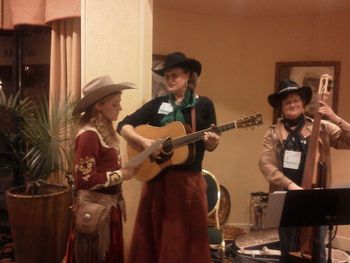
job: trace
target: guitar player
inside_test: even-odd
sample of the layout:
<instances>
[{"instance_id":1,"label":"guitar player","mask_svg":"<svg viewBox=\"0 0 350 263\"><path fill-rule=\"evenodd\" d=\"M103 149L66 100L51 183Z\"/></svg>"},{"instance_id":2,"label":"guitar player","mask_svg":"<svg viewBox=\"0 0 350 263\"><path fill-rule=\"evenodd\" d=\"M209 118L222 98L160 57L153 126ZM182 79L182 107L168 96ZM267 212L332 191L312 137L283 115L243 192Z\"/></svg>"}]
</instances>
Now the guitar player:
<instances>
[{"instance_id":1,"label":"guitar player","mask_svg":"<svg viewBox=\"0 0 350 263\"><path fill-rule=\"evenodd\" d=\"M201 73L201 63L195 59L189 58L180 52L175 52L166 56L163 66L159 69L152 69L155 73L163 77L167 83L168 95L158 97L153 99L131 114L127 116L118 124L117 131L131 145L136 145L142 149L149 147L156 139L157 127L164 127L175 122L181 122L185 127L190 127L192 132L212 128L211 130L204 132L201 139L185 147L189 149L184 163L167 166L163 169L151 180L146 181L143 188L129 253L129 262L158 263L170 263L187 262L210 263L210 253L207 229L207 215L206 184L201 174L203 157L206 150L211 152L218 146L220 132L215 129L216 121L215 109L212 101L206 97L196 95L195 90L198 78ZM163 148L153 153L152 161L162 167L163 157L168 164L173 156L171 146L165 148L163 143ZM137 130L138 125L151 125L148 130L143 128L142 133Z\"/></svg>"}]
</instances>

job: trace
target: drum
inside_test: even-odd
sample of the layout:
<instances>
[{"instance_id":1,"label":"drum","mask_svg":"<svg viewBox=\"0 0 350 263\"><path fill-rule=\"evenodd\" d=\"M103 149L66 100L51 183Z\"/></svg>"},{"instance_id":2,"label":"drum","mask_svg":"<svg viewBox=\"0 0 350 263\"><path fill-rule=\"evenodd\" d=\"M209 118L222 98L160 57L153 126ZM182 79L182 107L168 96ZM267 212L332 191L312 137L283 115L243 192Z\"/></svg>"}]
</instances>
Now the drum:
<instances>
[{"instance_id":1,"label":"drum","mask_svg":"<svg viewBox=\"0 0 350 263\"><path fill-rule=\"evenodd\" d=\"M332 249L332 263L345 263L349 262L350 259L348 254L345 252L341 250L337 249ZM327 253L328 256L328 251L326 251Z\"/></svg>"},{"instance_id":2,"label":"drum","mask_svg":"<svg viewBox=\"0 0 350 263\"><path fill-rule=\"evenodd\" d=\"M238 254L235 256L234 263L247 263L264 262L278 262L281 260L278 258L265 257L255 256L256 257L246 255Z\"/></svg>"},{"instance_id":3,"label":"drum","mask_svg":"<svg viewBox=\"0 0 350 263\"><path fill-rule=\"evenodd\" d=\"M259 247L267 246L274 243L278 243L279 241L278 230L276 229L267 229L263 230L254 231L247 233L239 234L234 241L235 245L238 249L253 249Z\"/></svg>"},{"instance_id":4,"label":"drum","mask_svg":"<svg viewBox=\"0 0 350 263\"><path fill-rule=\"evenodd\" d=\"M253 262L278 262L280 257L279 248L279 238L277 229L266 229L262 230L252 231L248 233L242 233L237 235L234 241L234 248L235 260L234 262L246 263ZM350 258L348 254L340 249L332 249L332 263L346 263L350 262ZM328 250L326 250L326 251L328 255Z\"/></svg>"},{"instance_id":5,"label":"drum","mask_svg":"<svg viewBox=\"0 0 350 263\"><path fill-rule=\"evenodd\" d=\"M237 235L234 241L235 253L235 263L238 262L246 263L251 262L279 262L280 254L279 247L279 240L278 233L277 229L267 229L263 230L259 230L241 234Z\"/></svg>"}]
</instances>

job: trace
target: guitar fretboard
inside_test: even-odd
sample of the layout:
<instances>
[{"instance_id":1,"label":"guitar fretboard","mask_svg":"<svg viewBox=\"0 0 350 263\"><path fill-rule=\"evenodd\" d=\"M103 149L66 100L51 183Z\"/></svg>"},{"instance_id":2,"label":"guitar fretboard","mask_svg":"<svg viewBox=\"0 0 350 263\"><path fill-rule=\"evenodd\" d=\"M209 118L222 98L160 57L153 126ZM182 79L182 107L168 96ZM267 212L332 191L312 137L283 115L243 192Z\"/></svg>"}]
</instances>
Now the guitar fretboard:
<instances>
[{"instance_id":1,"label":"guitar fretboard","mask_svg":"<svg viewBox=\"0 0 350 263\"><path fill-rule=\"evenodd\" d=\"M180 147L188 144L194 142L198 141L203 139L205 131L206 132L211 132L209 131L216 132L223 132L232 129L236 128L236 121L218 126L214 129L210 128L195 132L190 134L175 138L171 140L168 140L163 143L165 145L170 144L174 147Z\"/></svg>"}]
</instances>

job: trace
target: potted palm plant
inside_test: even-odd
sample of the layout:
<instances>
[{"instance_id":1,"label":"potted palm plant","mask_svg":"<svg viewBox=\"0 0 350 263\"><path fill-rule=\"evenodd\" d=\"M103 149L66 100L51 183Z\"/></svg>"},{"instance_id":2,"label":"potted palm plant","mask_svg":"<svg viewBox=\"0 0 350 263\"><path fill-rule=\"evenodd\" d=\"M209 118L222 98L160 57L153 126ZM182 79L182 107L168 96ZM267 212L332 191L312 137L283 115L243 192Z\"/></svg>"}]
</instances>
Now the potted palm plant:
<instances>
[{"instance_id":1,"label":"potted palm plant","mask_svg":"<svg viewBox=\"0 0 350 263\"><path fill-rule=\"evenodd\" d=\"M75 103L68 99L64 102L54 107L49 107L46 99L39 103L27 98L22 99L19 94L7 97L0 89L0 112L6 113L16 130L15 134L5 128L0 129L1 136L10 138L8 148L13 156L16 164L19 168L24 184L20 186L10 188L6 193L6 201L11 231L15 245L16 263L61 262L63 257L70 226L72 197L71 191L67 185L49 183L50 176L56 172L64 173L70 170L71 150L68 127L73 127L74 118L71 114Z\"/></svg>"}]
</instances>

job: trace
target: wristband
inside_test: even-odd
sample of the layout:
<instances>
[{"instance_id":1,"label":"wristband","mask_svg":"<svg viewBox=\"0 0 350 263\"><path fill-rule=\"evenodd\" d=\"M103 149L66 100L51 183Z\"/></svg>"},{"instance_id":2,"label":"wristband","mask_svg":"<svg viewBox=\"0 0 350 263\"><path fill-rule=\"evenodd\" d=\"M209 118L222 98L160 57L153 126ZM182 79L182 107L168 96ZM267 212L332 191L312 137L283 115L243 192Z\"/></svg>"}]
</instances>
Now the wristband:
<instances>
[{"instance_id":1,"label":"wristband","mask_svg":"<svg viewBox=\"0 0 350 263\"><path fill-rule=\"evenodd\" d=\"M107 181L105 185L108 186L119 184L123 181L123 177L121 171L119 170L114 170L116 171L108 172L106 173L107 177Z\"/></svg>"}]
</instances>

